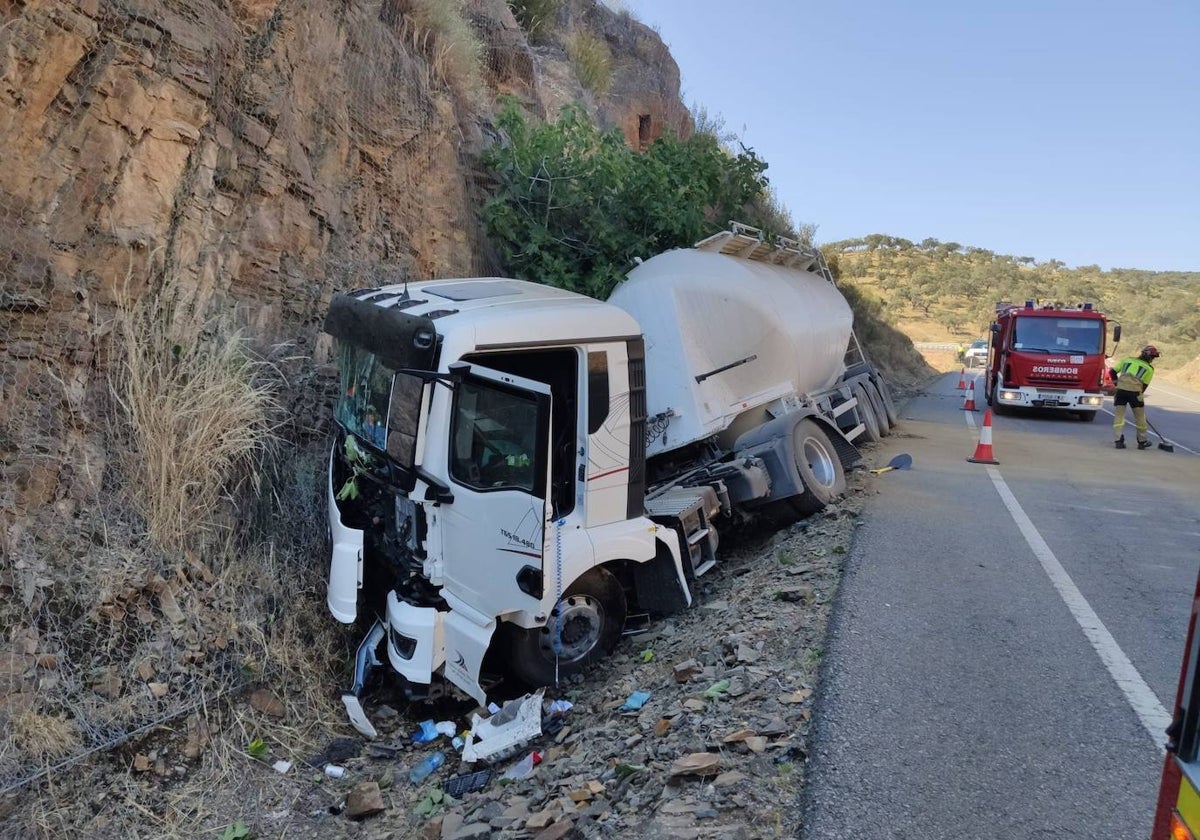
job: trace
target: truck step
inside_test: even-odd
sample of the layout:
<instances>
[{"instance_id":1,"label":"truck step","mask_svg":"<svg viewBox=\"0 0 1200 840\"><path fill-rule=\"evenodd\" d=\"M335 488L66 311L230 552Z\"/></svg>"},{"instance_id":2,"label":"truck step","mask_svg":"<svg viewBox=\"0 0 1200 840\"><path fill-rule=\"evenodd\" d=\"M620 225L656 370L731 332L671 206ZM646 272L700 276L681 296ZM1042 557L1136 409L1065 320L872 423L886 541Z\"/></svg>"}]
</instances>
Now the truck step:
<instances>
[{"instance_id":1,"label":"truck step","mask_svg":"<svg viewBox=\"0 0 1200 840\"><path fill-rule=\"evenodd\" d=\"M698 530L688 536L687 541L689 546L694 546L708 536L711 529L706 527Z\"/></svg>"},{"instance_id":2,"label":"truck step","mask_svg":"<svg viewBox=\"0 0 1200 840\"><path fill-rule=\"evenodd\" d=\"M698 578L709 571L716 566L717 562L715 559L710 559L694 569L694 576Z\"/></svg>"},{"instance_id":3,"label":"truck step","mask_svg":"<svg viewBox=\"0 0 1200 840\"><path fill-rule=\"evenodd\" d=\"M625 621L622 632L622 636L630 636L639 635L649 631L651 626L651 619L648 613L627 615Z\"/></svg>"}]
</instances>

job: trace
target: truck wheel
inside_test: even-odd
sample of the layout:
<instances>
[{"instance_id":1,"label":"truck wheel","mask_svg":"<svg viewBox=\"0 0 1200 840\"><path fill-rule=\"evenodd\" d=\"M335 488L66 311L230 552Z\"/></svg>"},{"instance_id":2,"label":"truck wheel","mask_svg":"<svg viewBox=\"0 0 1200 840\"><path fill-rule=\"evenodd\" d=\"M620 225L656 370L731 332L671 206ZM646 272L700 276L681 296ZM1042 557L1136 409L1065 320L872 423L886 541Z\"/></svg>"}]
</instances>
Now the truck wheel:
<instances>
[{"instance_id":1,"label":"truck wheel","mask_svg":"<svg viewBox=\"0 0 1200 840\"><path fill-rule=\"evenodd\" d=\"M626 616L626 600L620 583L608 570L598 567L590 570L574 582L563 595L546 625L540 628L524 629L505 623L504 628L504 656L511 672L533 687L553 684L557 673L559 678L580 672L587 664L597 661L610 653L620 639Z\"/></svg>"},{"instance_id":2,"label":"truck wheel","mask_svg":"<svg viewBox=\"0 0 1200 840\"><path fill-rule=\"evenodd\" d=\"M801 516L807 516L820 511L846 490L846 484L843 466L827 435L816 422L806 418L799 421L793 431L794 450L796 467L805 489L802 493L789 499L794 510Z\"/></svg>"},{"instance_id":3,"label":"truck wheel","mask_svg":"<svg viewBox=\"0 0 1200 840\"><path fill-rule=\"evenodd\" d=\"M993 384L993 388L988 398L988 402L993 411L996 416L1002 416L1010 414L1010 408L1004 405L999 402L998 398L999 384Z\"/></svg>"},{"instance_id":4,"label":"truck wheel","mask_svg":"<svg viewBox=\"0 0 1200 840\"><path fill-rule=\"evenodd\" d=\"M894 402L890 394L890 390L881 377L875 383L880 394L888 421L893 429L899 424L899 416Z\"/></svg>"},{"instance_id":5,"label":"truck wheel","mask_svg":"<svg viewBox=\"0 0 1200 840\"><path fill-rule=\"evenodd\" d=\"M882 436L875 410L865 389L862 384L856 383L852 388L852 392L858 401L858 416L865 429L862 436L868 443L875 443L880 441Z\"/></svg>"},{"instance_id":6,"label":"truck wheel","mask_svg":"<svg viewBox=\"0 0 1200 840\"><path fill-rule=\"evenodd\" d=\"M891 426L881 395L873 382L868 381L864 383L864 389L867 391L869 400L875 413L881 436L888 436L891 432Z\"/></svg>"}]
</instances>

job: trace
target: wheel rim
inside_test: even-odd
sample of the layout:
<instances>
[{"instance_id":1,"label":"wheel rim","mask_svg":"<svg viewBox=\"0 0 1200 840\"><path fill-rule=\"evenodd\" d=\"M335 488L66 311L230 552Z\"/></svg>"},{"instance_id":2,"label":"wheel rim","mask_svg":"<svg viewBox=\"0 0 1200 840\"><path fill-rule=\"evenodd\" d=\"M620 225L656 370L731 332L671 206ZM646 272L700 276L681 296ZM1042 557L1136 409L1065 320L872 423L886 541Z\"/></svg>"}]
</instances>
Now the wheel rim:
<instances>
[{"instance_id":1,"label":"wheel rim","mask_svg":"<svg viewBox=\"0 0 1200 840\"><path fill-rule=\"evenodd\" d=\"M598 599L586 594L566 596L557 606L553 614L554 619L541 635L540 646L543 655L550 659L558 658L563 661L571 662L583 658L599 643L604 625L604 606ZM561 626L561 642L557 655L555 649L557 629Z\"/></svg>"},{"instance_id":2,"label":"wheel rim","mask_svg":"<svg viewBox=\"0 0 1200 840\"><path fill-rule=\"evenodd\" d=\"M803 442L801 450L801 456L808 465L814 478L823 487L828 488L834 485L837 475L831 455L823 444L818 440L812 437L806 437Z\"/></svg>"}]
</instances>

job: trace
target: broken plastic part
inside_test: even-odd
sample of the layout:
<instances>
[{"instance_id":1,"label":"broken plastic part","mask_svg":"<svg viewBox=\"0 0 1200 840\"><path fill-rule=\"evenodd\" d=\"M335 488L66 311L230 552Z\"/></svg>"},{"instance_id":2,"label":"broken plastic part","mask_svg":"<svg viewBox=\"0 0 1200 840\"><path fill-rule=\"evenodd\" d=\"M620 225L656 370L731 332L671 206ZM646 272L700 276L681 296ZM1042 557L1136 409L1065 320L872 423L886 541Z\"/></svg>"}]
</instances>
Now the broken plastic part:
<instances>
[{"instance_id":1,"label":"broken plastic part","mask_svg":"<svg viewBox=\"0 0 1200 840\"><path fill-rule=\"evenodd\" d=\"M478 715L472 715L472 728L466 739L462 756L465 764L495 756L504 751L519 745L541 734L541 708L544 689L540 689L535 693L506 703L500 711L485 720Z\"/></svg>"},{"instance_id":2,"label":"broken plastic part","mask_svg":"<svg viewBox=\"0 0 1200 840\"><path fill-rule=\"evenodd\" d=\"M346 708L348 717L351 723L358 732L369 738L376 738L378 733L369 720L358 696L348 693L342 695L342 702Z\"/></svg>"},{"instance_id":3,"label":"broken plastic part","mask_svg":"<svg viewBox=\"0 0 1200 840\"><path fill-rule=\"evenodd\" d=\"M361 703L361 693L372 670L382 664L375 653L385 634L385 628L381 621L376 620L358 647L355 660L354 682L350 691L341 696L351 723L358 732L369 738L377 737L377 731L370 722Z\"/></svg>"},{"instance_id":4,"label":"broken plastic part","mask_svg":"<svg viewBox=\"0 0 1200 840\"><path fill-rule=\"evenodd\" d=\"M541 754L535 750L527 755L511 767L503 774L502 778L507 779L522 779L531 775L534 769L542 760Z\"/></svg>"},{"instance_id":5,"label":"broken plastic part","mask_svg":"<svg viewBox=\"0 0 1200 840\"><path fill-rule=\"evenodd\" d=\"M495 772L489 769L457 776L442 782L442 788L445 794L452 797L460 798L465 794L482 790L489 784Z\"/></svg>"}]
</instances>

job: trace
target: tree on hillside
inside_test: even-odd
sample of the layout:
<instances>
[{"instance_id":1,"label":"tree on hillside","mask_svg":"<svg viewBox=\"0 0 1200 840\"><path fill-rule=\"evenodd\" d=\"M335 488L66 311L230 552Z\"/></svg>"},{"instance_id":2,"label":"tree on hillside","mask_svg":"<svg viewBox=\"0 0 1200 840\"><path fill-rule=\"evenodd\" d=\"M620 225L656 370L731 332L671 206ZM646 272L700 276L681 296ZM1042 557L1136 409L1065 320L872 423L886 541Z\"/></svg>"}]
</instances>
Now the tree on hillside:
<instances>
[{"instance_id":1,"label":"tree on hillside","mask_svg":"<svg viewBox=\"0 0 1200 840\"><path fill-rule=\"evenodd\" d=\"M602 131L591 124L581 106L566 106L557 122L531 124L512 103L501 112L498 121L508 140L491 148L483 159L499 183L483 212L489 234L499 245L508 268L516 276L605 299L636 259L677 247L686 247L738 220L779 233L766 224L764 209L770 207L766 163L749 148L734 154L723 148L714 134L699 132L684 140L665 134L640 153L629 148L618 130Z\"/></svg>"}]
</instances>

